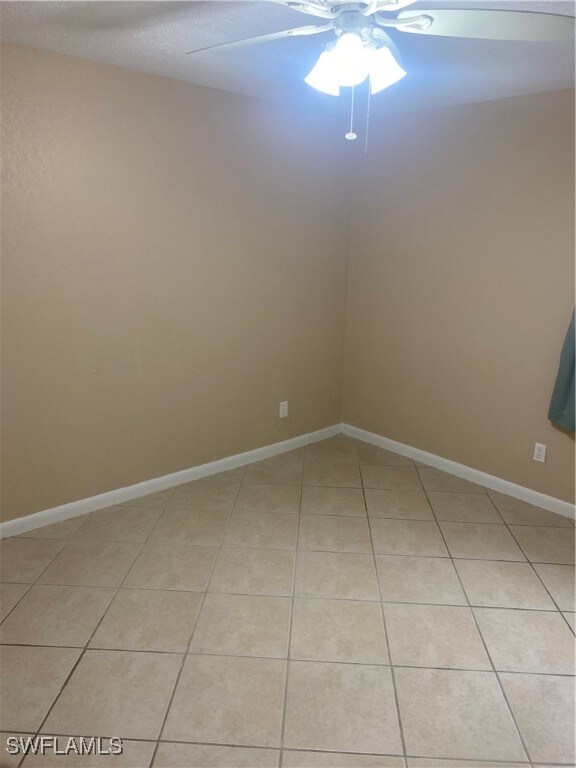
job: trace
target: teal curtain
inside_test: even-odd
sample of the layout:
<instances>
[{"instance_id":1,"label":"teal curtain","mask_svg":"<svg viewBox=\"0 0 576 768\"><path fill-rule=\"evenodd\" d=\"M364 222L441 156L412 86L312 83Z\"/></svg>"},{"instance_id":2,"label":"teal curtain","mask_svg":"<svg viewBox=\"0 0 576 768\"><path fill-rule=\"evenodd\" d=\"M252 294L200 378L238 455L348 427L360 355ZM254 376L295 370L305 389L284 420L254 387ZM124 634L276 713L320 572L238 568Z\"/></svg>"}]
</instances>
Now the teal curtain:
<instances>
[{"instance_id":1,"label":"teal curtain","mask_svg":"<svg viewBox=\"0 0 576 768\"><path fill-rule=\"evenodd\" d=\"M575 432L575 383L576 361L575 320L575 313L573 312L560 357L559 367L550 405L548 417L551 421L566 430Z\"/></svg>"}]
</instances>

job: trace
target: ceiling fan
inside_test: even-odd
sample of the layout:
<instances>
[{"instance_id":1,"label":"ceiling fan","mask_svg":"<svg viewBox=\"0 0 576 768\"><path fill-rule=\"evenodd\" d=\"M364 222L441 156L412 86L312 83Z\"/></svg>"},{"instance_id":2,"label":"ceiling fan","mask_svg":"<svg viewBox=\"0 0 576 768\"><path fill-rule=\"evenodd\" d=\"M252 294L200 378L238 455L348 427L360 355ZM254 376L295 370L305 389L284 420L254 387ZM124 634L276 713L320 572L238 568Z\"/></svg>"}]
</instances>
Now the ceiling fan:
<instances>
[{"instance_id":1,"label":"ceiling fan","mask_svg":"<svg viewBox=\"0 0 576 768\"><path fill-rule=\"evenodd\" d=\"M330 95L339 95L341 87L354 87L368 79L370 93L375 94L399 81L407 74L399 62L399 52L387 31L393 30L399 33L494 40L529 41L556 41L568 36L574 29L574 18L562 15L527 11L465 9L446 9L404 10L409 6L415 5L418 0L362 0L358 2L343 2L339 0L264 0L322 19L323 24L309 25L210 46L186 52L192 54L237 48L291 37L313 35L332 32L335 36L325 47L314 67L305 79L308 85Z\"/></svg>"}]
</instances>

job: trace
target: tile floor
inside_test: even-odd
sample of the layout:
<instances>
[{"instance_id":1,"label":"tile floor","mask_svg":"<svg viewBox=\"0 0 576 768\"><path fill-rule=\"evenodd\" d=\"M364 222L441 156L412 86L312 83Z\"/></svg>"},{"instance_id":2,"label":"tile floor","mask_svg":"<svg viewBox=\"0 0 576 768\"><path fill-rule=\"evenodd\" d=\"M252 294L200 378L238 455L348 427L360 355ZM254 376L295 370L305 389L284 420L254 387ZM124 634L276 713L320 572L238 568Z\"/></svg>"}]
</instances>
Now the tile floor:
<instances>
[{"instance_id":1,"label":"tile floor","mask_svg":"<svg viewBox=\"0 0 576 768\"><path fill-rule=\"evenodd\" d=\"M351 438L339 436L290 453L3 541L1 567L3 620L0 629L2 668L1 709L3 734L122 737L126 748L121 758L9 757L2 748L0 766L112 766L139 768L247 767L338 768L570 765L574 763L574 527L572 521Z\"/></svg>"}]
</instances>

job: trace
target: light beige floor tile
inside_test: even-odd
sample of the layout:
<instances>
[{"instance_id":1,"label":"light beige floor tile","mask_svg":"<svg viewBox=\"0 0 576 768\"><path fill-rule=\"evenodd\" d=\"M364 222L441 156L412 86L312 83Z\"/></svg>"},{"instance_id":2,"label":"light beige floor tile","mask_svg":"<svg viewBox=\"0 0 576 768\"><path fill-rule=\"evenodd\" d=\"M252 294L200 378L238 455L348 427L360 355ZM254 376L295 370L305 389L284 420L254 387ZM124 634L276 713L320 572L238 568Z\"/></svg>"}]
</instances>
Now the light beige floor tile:
<instances>
[{"instance_id":1,"label":"light beige floor tile","mask_svg":"<svg viewBox=\"0 0 576 768\"><path fill-rule=\"evenodd\" d=\"M228 526L222 546L291 549L296 549L298 530L298 516L290 514L271 514L263 512L234 512Z\"/></svg>"},{"instance_id":2,"label":"light beige floor tile","mask_svg":"<svg viewBox=\"0 0 576 768\"><path fill-rule=\"evenodd\" d=\"M510 526L510 529L530 561L544 563L567 564L574 565L575 559L575 542L573 532L551 527Z\"/></svg>"},{"instance_id":3,"label":"light beige floor tile","mask_svg":"<svg viewBox=\"0 0 576 768\"><path fill-rule=\"evenodd\" d=\"M377 565L383 600L397 602L466 605L466 599L451 561L449 559L399 556L377 556Z\"/></svg>"},{"instance_id":4,"label":"light beige floor tile","mask_svg":"<svg viewBox=\"0 0 576 768\"><path fill-rule=\"evenodd\" d=\"M39 579L39 583L84 586L119 586L135 559L140 550L141 544L118 542L84 541L70 541L52 562Z\"/></svg>"},{"instance_id":5,"label":"light beige floor tile","mask_svg":"<svg viewBox=\"0 0 576 768\"><path fill-rule=\"evenodd\" d=\"M181 663L181 656L176 654L136 653L117 651L88 650L82 658L55 705L44 726L44 731L50 733L97 734L113 734L121 738L154 739L158 736Z\"/></svg>"},{"instance_id":6,"label":"light beige floor tile","mask_svg":"<svg viewBox=\"0 0 576 768\"><path fill-rule=\"evenodd\" d=\"M361 488L362 484L359 467L357 464L332 463L305 463L304 474L304 486L313 486L344 487Z\"/></svg>"},{"instance_id":7,"label":"light beige floor tile","mask_svg":"<svg viewBox=\"0 0 576 768\"><path fill-rule=\"evenodd\" d=\"M401 753L401 743L391 676L389 667L294 661L290 662L284 744L288 748L295 748L373 753Z\"/></svg>"},{"instance_id":8,"label":"light beige floor tile","mask_svg":"<svg viewBox=\"0 0 576 768\"><path fill-rule=\"evenodd\" d=\"M168 716L163 733L164 740L191 740L213 743L275 747L280 745L286 662L280 660L214 656L188 655Z\"/></svg>"},{"instance_id":9,"label":"light beige floor tile","mask_svg":"<svg viewBox=\"0 0 576 768\"><path fill-rule=\"evenodd\" d=\"M437 469L429 467L419 467L418 471L424 487L427 492L445 492L468 493L485 493L485 489L481 486Z\"/></svg>"},{"instance_id":10,"label":"light beige floor tile","mask_svg":"<svg viewBox=\"0 0 576 768\"><path fill-rule=\"evenodd\" d=\"M91 513L83 524L73 535L73 540L94 540L128 542L144 542L160 516L160 511L143 507L115 507Z\"/></svg>"},{"instance_id":11,"label":"light beige floor tile","mask_svg":"<svg viewBox=\"0 0 576 768\"><path fill-rule=\"evenodd\" d=\"M160 491L123 502L121 506L127 507L132 506L159 509L163 508L170 500L174 493L175 488L170 488L165 490Z\"/></svg>"},{"instance_id":12,"label":"light beige floor tile","mask_svg":"<svg viewBox=\"0 0 576 768\"><path fill-rule=\"evenodd\" d=\"M123 586L147 589L159 589L193 591L201 591L205 590L219 550L215 548L210 548L164 544L146 544L139 555L124 582Z\"/></svg>"},{"instance_id":13,"label":"light beige floor tile","mask_svg":"<svg viewBox=\"0 0 576 768\"><path fill-rule=\"evenodd\" d=\"M378 603L346 600L312 599L296 598L294 602L291 642L291 659L342 662L350 662L364 664L389 664L381 608Z\"/></svg>"},{"instance_id":14,"label":"light beige floor tile","mask_svg":"<svg viewBox=\"0 0 576 768\"><path fill-rule=\"evenodd\" d=\"M363 484L365 488L390 490L422 490L422 486L415 467L394 467L362 465L361 469Z\"/></svg>"},{"instance_id":15,"label":"light beige floor tile","mask_svg":"<svg viewBox=\"0 0 576 768\"><path fill-rule=\"evenodd\" d=\"M399 756L371 755L352 753L318 752L284 750L282 762L283 768L404 768L405 764L404 759Z\"/></svg>"},{"instance_id":16,"label":"light beige floor tile","mask_svg":"<svg viewBox=\"0 0 576 768\"><path fill-rule=\"evenodd\" d=\"M307 486L303 488L302 493L301 514L319 514L353 516L366 517L363 491L358 488L336 488Z\"/></svg>"},{"instance_id":17,"label":"light beige floor tile","mask_svg":"<svg viewBox=\"0 0 576 768\"><path fill-rule=\"evenodd\" d=\"M119 755L78 755L72 752L68 755L57 755L53 751L44 756L30 754L23 763L22 768L111 768L147 768L151 760L156 744L152 741L137 741L123 740L123 753ZM61 736L58 740L58 747L62 750L66 748L69 737ZM101 744L105 749L109 749L109 741L106 737ZM79 744L79 736L74 738Z\"/></svg>"},{"instance_id":18,"label":"light beige floor tile","mask_svg":"<svg viewBox=\"0 0 576 768\"><path fill-rule=\"evenodd\" d=\"M475 623L471 610L465 607L430 605L414 605L386 604L384 608L392 663L396 665L449 668L473 670L491 670L491 665Z\"/></svg>"},{"instance_id":19,"label":"light beige floor tile","mask_svg":"<svg viewBox=\"0 0 576 768\"><path fill-rule=\"evenodd\" d=\"M572 612L563 612L563 615L566 620L572 629L573 632L576 632L576 628L575 625L576 621L575 616L576 618L576 613Z\"/></svg>"},{"instance_id":20,"label":"light beige floor tile","mask_svg":"<svg viewBox=\"0 0 576 768\"><path fill-rule=\"evenodd\" d=\"M183 508L188 509L209 510L230 511L234 504L240 485L236 483L199 480L176 487L173 495L166 505L166 509Z\"/></svg>"},{"instance_id":21,"label":"light beige floor tile","mask_svg":"<svg viewBox=\"0 0 576 768\"><path fill-rule=\"evenodd\" d=\"M458 760L431 758L413 758L407 757L408 768L527 768L529 762L507 762L503 765L501 762L483 761L477 761L475 760L463 762Z\"/></svg>"},{"instance_id":22,"label":"light beige floor tile","mask_svg":"<svg viewBox=\"0 0 576 768\"><path fill-rule=\"evenodd\" d=\"M531 675L501 674L501 681L527 747L530 756L534 762L553 762L573 764L575 759L575 739L574 680L568 677L559 677L547 675Z\"/></svg>"},{"instance_id":23,"label":"light beige floor tile","mask_svg":"<svg viewBox=\"0 0 576 768\"><path fill-rule=\"evenodd\" d=\"M449 493L429 492L428 496L437 519L441 521L447 521L471 523L502 523L502 519L487 495L478 493Z\"/></svg>"},{"instance_id":24,"label":"light beige floor tile","mask_svg":"<svg viewBox=\"0 0 576 768\"><path fill-rule=\"evenodd\" d=\"M256 484L242 484L234 509L238 511L264 512L271 513L298 513L300 504L300 497L301 491L300 486Z\"/></svg>"},{"instance_id":25,"label":"light beige floor tile","mask_svg":"<svg viewBox=\"0 0 576 768\"><path fill-rule=\"evenodd\" d=\"M235 548L224 548L220 552L209 587L210 592L288 596L292 594L295 552L286 550Z\"/></svg>"},{"instance_id":26,"label":"light beige floor tile","mask_svg":"<svg viewBox=\"0 0 576 768\"><path fill-rule=\"evenodd\" d=\"M439 756L460 759L524 761L526 756L495 674L491 672L397 668L395 674L402 723L408 754L434 757Z\"/></svg>"},{"instance_id":27,"label":"light beige floor tile","mask_svg":"<svg viewBox=\"0 0 576 768\"><path fill-rule=\"evenodd\" d=\"M286 658L287 654L290 627L291 599L286 597L273 597L249 595L208 594L205 598L190 648L190 653L201 653L278 658Z\"/></svg>"},{"instance_id":28,"label":"light beige floor tile","mask_svg":"<svg viewBox=\"0 0 576 768\"><path fill-rule=\"evenodd\" d=\"M168 743L161 742L152 768L277 768L279 761L279 750L261 748L217 746L202 744Z\"/></svg>"},{"instance_id":29,"label":"light beige floor tile","mask_svg":"<svg viewBox=\"0 0 576 768\"><path fill-rule=\"evenodd\" d=\"M374 551L381 554L437 556L448 556L448 552L444 543L437 524L432 521L386 519L379 518L370 518L370 525L374 546Z\"/></svg>"},{"instance_id":30,"label":"light beige floor tile","mask_svg":"<svg viewBox=\"0 0 576 768\"><path fill-rule=\"evenodd\" d=\"M90 643L91 647L97 648L142 651L160 651L178 653L185 653L200 607L202 596L197 593L152 590L120 589Z\"/></svg>"},{"instance_id":31,"label":"light beige floor tile","mask_svg":"<svg viewBox=\"0 0 576 768\"><path fill-rule=\"evenodd\" d=\"M406 519L427 520L435 520L425 493L420 490L406 490L402 491L373 489L366 489L365 494L368 513L370 517Z\"/></svg>"},{"instance_id":32,"label":"light beige floor tile","mask_svg":"<svg viewBox=\"0 0 576 768\"><path fill-rule=\"evenodd\" d=\"M288 457L284 454L251 464L247 466L244 478L244 482L250 484L277 484L300 485L302 481L303 465L303 455L301 454L295 457Z\"/></svg>"},{"instance_id":33,"label":"light beige floor tile","mask_svg":"<svg viewBox=\"0 0 576 768\"><path fill-rule=\"evenodd\" d=\"M31 585L25 584L2 583L0 586L0 621L2 621L29 589Z\"/></svg>"},{"instance_id":34,"label":"light beige floor tile","mask_svg":"<svg viewBox=\"0 0 576 768\"><path fill-rule=\"evenodd\" d=\"M87 515L83 515L59 522L33 529L19 535L18 538L42 538L65 539L69 539L88 517Z\"/></svg>"},{"instance_id":35,"label":"light beige floor tile","mask_svg":"<svg viewBox=\"0 0 576 768\"><path fill-rule=\"evenodd\" d=\"M456 560L455 565L471 604L477 606L532 609L554 609L554 604L529 563L496 561L470 560Z\"/></svg>"},{"instance_id":36,"label":"light beige floor tile","mask_svg":"<svg viewBox=\"0 0 576 768\"><path fill-rule=\"evenodd\" d=\"M298 548L304 550L348 552L372 552L372 547L369 528L366 518L362 519L351 517L320 515L301 515L298 542Z\"/></svg>"},{"instance_id":37,"label":"light beige floor tile","mask_svg":"<svg viewBox=\"0 0 576 768\"><path fill-rule=\"evenodd\" d=\"M313 597L340 598L362 600L379 600L379 593L372 555L364 554L312 552L299 551L298 556L296 574L295 595L303 597Z\"/></svg>"},{"instance_id":38,"label":"light beige floor tile","mask_svg":"<svg viewBox=\"0 0 576 768\"><path fill-rule=\"evenodd\" d=\"M505 525L489 524L479 524L452 522L440 522L440 527L451 555L456 558L463 558L493 560L525 561L525 557Z\"/></svg>"},{"instance_id":39,"label":"light beige floor tile","mask_svg":"<svg viewBox=\"0 0 576 768\"><path fill-rule=\"evenodd\" d=\"M345 436L337 436L308 445L305 449L305 462L352 464L358 463L357 446L357 441Z\"/></svg>"},{"instance_id":40,"label":"light beige floor tile","mask_svg":"<svg viewBox=\"0 0 576 768\"><path fill-rule=\"evenodd\" d=\"M574 566L566 565L536 564L533 566L561 610L568 611L575 611L576 574Z\"/></svg>"},{"instance_id":41,"label":"light beige floor tile","mask_svg":"<svg viewBox=\"0 0 576 768\"><path fill-rule=\"evenodd\" d=\"M573 524L571 520L566 517L562 516L520 500L491 490L486 491L507 524L521 525L561 527L568 527L573 528Z\"/></svg>"},{"instance_id":42,"label":"light beige floor tile","mask_svg":"<svg viewBox=\"0 0 576 768\"><path fill-rule=\"evenodd\" d=\"M535 673L566 674L574 674L574 636L558 612L547 612L492 608L478 608L474 610L482 634L496 669L500 671Z\"/></svg>"},{"instance_id":43,"label":"light beige floor tile","mask_svg":"<svg viewBox=\"0 0 576 768\"><path fill-rule=\"evenodd\" d=\"M414 462L410 459L397 453L372 445L365 443L359 443L357 447L357 452L359 463L375 466L414 466Z\"/></svg>"},{"instance_id":44,"label":"light beige floor tile","mask_svg":"<svg viewBox=\"0 0 576 768\"><path fill-rule=\"evenodd\" d=\"M0 710L2 714L2 725L7 730L34 732L40 725L67 677L80 655L80 649L15 646L0 646L0 666L2 670L2 684L0 688Z\"/></svg>"},{"instance_id":45,"label":"light beige floor tile","mask_svg":"<svg viewBox=\"0 0 576 768\"><path fill-rule=\"evenodd\" d=\"M5 582L30 583L37 579L65 545L65 541L57 540L26 538L9 538L0 542L0 581Z\"/></svg>"},{"instance_id":46,"label":"light beige floor tile","mask_svg":"<svg viewBox=\"0 0 576 768\"><path fill-rule=\"evenodd\" d=\"M216 473L201 479L205 482L224 482L235 483L237 484L242 482L247 468L245 465L237 468L232 469Z\"/></svg>"},{"instance_id":47,"label":"light beige floor tile","mask_svg":"<svg viewBox=\"0 0 576 768\"><path fill-rule=\"evenodd\" d=\"M113 598L115 590L111 588L54 586L50 585L34 585L0 628L0 642L26 645L63 646L84 646Z\"/></svg>"},{"instance_id":48,"label":"light beige floor tile","mask_svg":"<svg viewBox=\"0 0 576 768\"><path fill-rule=\"evenodd\" d=\"M205 546L220 546L230 513L212 510L208 511L188 510L165 510L161 516L149 539L150 542L156 542Z\"/></svg>"}]
</instances>

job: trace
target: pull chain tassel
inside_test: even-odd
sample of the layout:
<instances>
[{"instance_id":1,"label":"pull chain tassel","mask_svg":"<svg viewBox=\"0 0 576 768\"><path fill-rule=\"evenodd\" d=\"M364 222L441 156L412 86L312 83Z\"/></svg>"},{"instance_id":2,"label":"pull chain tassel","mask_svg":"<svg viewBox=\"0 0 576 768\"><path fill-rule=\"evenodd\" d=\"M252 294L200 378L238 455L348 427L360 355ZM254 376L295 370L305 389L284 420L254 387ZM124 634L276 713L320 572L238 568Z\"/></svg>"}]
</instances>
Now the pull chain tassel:
<instances>
[{"instance_id":1,"label":"pull chain tassel","mask_svg":"<svg viewBox=\"0 0 576 768\"><path fill-rule=\"evenodd\" d=\"M353 85L351 92L350 122L350 127L349 132L345 134L345 138L350 141L353 141L357 139L357 135L354 131L354 125L353 127L354 117L355 93L355 88Z\"/></svg>"}]
</instances>

